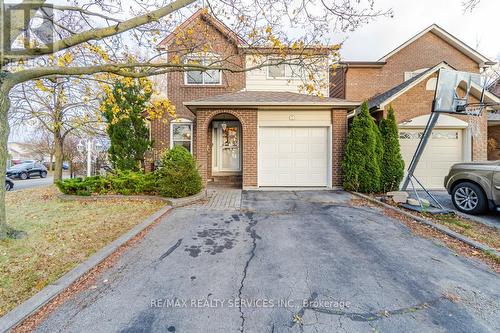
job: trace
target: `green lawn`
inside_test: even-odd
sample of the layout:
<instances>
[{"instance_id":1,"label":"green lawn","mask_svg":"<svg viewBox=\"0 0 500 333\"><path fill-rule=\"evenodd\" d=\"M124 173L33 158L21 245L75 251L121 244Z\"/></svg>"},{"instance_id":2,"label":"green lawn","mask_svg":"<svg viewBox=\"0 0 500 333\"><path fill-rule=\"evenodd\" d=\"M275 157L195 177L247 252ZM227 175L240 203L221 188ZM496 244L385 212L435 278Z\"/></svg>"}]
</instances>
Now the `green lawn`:
<instances>
[{"instance_id":1,"label":"green lawn","mask_svg":"<svg viewBox=\"0 0 500 333\"><path fill-rule=\"evenodd\" d=\"M102 247L114 240L164 205L161 201L141 201L119 200L80 202L76 201L62 201L57 198L58 191L53 186L6 193L6 205L8 222L11 227L27 232L27 236L21 239L11 239L0 241L0 317L4 314L83 261Z\"/></svg>"}]
</instances>

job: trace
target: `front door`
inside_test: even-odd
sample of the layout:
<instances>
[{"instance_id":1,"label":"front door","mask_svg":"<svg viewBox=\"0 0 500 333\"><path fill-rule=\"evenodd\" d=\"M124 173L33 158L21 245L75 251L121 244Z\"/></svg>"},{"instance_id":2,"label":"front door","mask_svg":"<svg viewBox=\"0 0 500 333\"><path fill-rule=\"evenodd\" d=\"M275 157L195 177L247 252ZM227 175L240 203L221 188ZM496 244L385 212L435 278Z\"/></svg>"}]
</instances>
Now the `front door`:
<instances>
[{"instance_id":1,"label":"front door","mask_svg":"<svg viewBox=\"0 0 500 333\"><path fill-rule=\"evenodd\" d=\"M239 122L235 121L213 121L212 151L213 159L213 171L217 172L241 173L241 127Z\"/></svg>"}]
</instances>

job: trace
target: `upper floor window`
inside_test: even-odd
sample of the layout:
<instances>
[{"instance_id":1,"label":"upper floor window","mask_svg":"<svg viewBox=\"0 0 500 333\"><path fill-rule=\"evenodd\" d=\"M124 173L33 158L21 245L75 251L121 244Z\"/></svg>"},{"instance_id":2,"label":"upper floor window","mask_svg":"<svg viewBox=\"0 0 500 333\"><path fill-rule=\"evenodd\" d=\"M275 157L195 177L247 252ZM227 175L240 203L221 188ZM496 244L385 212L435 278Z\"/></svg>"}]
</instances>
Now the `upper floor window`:
<instances>
[{"instance_id":1,"label":"upper floor window","mask_svg":"<svg viewBox=\"0 0 500 333\"><path fill-rule=\"evenodd\" d=\"M191 121L187 119L181 119L176 119L171 121L170 136L170 147L179 146L179 145L185 147L191 154L192 152L193 145L192 143L193 125Z\"/></svg>"},{"instance_id":2,"label":"upper floor window","mask_svg":"<svg viewBox=\"0 0 500 333\"><path fill-rule=\"evenodd\" d=\"M422 68L417 70L409 72L404 72L404 80L406 81L418 75L423 72L428 70L430 68Z\"/></svg>"},{"instance_id":3,"label":"upper floor window","mask_svg":"<svg viewBox=\"0 0 500 333\"><path fill-rule=\"evenodd\" d=\"M303 74L303 67L298 64L294 64L284 63L284 60L280 59L270 59L270 65L266 68L268 68L268 78L286 78L288 79L301 77Z\"/></svg>"},{"instance_id":4,"label":"upper floor window","mask_svg":"<svg viewBox=\"0 0 500 333\"><path fill-rule=\"evenodd\" d=\"M208 70L204 71L185 71L185 84L192 85L216 85L221 84L221 74L222 74L220 70ZM217 59L216 57L190 57L186 59L186 63L192 62L193 63L208 66L212 65L216 65Z\"/></svg>"}]
</instances>

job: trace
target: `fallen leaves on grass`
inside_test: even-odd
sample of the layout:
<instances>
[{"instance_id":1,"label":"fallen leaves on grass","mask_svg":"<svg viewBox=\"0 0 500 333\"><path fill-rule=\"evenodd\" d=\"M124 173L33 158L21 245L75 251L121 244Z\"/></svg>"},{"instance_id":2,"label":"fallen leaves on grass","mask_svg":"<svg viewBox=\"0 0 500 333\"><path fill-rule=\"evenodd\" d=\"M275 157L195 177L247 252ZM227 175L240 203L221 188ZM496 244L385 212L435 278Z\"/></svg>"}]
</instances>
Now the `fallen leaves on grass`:
<instances>
[{"instance_id":1,"label":"fallen leaves on grass","mask_svg":"<svg viewBox=\"0 0 500 333\"><path fill-rule=\"evenodd\" d=\"M15 229L25 231L28 235L21 239L9 239L0 241L0 316L8 311L63 275L98 250L117 238L165 204L157 201L116 199L106 201L100 200L86 202L76 201L63 201L58 198L58 190L52 187L10 192L6 196L6 211L9 225Z\"/></svg>"}]
</instances>

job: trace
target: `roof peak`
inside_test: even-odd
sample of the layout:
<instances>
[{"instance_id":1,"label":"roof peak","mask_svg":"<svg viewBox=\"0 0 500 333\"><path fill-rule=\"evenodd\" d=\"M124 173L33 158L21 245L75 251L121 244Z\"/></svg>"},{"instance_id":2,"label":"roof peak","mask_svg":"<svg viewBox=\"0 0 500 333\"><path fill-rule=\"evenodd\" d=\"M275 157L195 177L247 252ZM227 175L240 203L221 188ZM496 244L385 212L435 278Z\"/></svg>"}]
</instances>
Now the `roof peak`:
<instances>
[{"instance_id":1,"label":"roof peak","mask_svg":"<svg viewBox=\"0 0 500 333\"><path fill-rule=\"evenodd\" d=\"M432 32L440 38L450 44L476 62L481 65L487 65L492 63L491 60L450 33L437 24L433 23L416 34L382 57L377 61L386 61L390 57L418 39L428 32Z\"/></svg>"}]
</instances>

